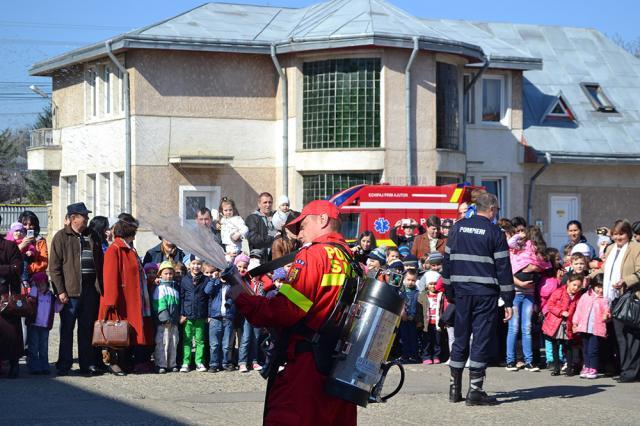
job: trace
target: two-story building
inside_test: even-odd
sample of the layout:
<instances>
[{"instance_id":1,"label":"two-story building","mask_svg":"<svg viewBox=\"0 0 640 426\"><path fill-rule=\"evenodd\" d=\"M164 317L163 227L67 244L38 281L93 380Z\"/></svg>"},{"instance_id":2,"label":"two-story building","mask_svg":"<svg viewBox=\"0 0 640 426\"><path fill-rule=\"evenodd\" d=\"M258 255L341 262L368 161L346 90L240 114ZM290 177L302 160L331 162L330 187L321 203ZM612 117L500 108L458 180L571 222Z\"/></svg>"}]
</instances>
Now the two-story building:
<instances>
[{"instance_id":1,"label":"two-story building","mask_svg":"<svg viewBox=\"0 0 640 426\"><path fill-rule=\"evenodd\" d=\"M83 200L94 213L112 217L123 210L154 211L162 215L178 214L185 220L193 220L195 208L204 205L216 208L222 195L235 199L243 216L253 210L257 193L288 194L295 207L358 183L437 184L470 180L500 195L504 216L529 215L547 231L568 218L581 218L589 228L638 211L638 132L593 130L605 121L612 130L624 122L629 130L639 125L638 103L628 90L640 86L638 62L593 30L418 19L383 0L334 0L299 9L214 3L206 4L173 18L34 64L31 75L52 76L54 125L46 144L34 144L29 151L29 168L49 170L53 180L54 229L61 224L64 205ZM615 105L615 113L595 107L589 95L607 92L601 98ZM600 146L595 133L614 137L624 135L614 146ZM587 202L601 194L606 205L597 211ZM588 56L597 49L607 50L598 56ZM591 66L599 60L605 61L605 66Z\"/></svg>"}]
</instances>

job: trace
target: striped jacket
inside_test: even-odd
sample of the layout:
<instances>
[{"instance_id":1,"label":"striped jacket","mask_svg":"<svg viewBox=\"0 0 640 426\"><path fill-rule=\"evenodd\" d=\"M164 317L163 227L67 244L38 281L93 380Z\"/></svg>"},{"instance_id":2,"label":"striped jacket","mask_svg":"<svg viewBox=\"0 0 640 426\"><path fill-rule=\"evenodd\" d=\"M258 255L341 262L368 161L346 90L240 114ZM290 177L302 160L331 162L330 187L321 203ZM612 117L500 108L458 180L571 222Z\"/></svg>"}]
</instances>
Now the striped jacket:
<instances>
[{"instance_id":1,"label":"striped jacket","mask_svg":"<svg viewBox=\"0 0 640 426\"><path fill-rule=\"evenodd\" d=\"M514 286L507 242L503 232L486 218L476 215L456 222L450 230L445 251L442 274L447 299L452 302L455 295L500 295L506 306L511 308L514 296Z\"/></svg>"}]
</instances>

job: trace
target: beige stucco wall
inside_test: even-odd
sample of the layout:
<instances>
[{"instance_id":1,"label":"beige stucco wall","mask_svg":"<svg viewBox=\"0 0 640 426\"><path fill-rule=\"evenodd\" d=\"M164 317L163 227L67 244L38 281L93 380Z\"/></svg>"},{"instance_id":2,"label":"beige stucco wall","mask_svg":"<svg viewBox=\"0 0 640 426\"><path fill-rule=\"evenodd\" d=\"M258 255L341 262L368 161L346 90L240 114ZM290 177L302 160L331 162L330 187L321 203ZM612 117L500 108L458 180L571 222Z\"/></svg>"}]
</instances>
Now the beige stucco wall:
<instances>
[{"instance_id":1,"label":"beige stucco wall","mask_svg":"<svg viewBox=\"0 0 640 426\"><path fill-rule=\"evenodd\" d=\"M523 149L521 145L523 121L522 106L522 71L487 70L488 75L504 75L508 76L506 83L508 98L507 112L509 126L494 124L485 124L478 122L467 126L466 130L467 146L467 167L469 180L474 180L478 186L483 178L502 178L508 206L503 206L502 214L511 217L518 215L525 215L526 192L524 190ZM476 106L482 99L476 96ZM481 79L476 84L481 88Z\"/></svg>"},{"instance_id":2,"label":"beige stucco wall","mask_svg":"<svg viewBox=\"0 0 640 426\"><path fill-rule=\"evenodd\" d=\"M52 98L54 106L55 114L53 122L54 128L61 128L79 125L84 122L84 68L81 66L73 66L57 72L52 75Z\"/></svg>"},{"instance_id":3,"label":"beige stucco wall","mask_svg":"<svg viewBox=\"0 0 640 426\"><path fill-rule=\"evenodd\" d=\"M168 164L169 158L176 157L232 157L231 167L274 167L275 150L281 133L273 121L265 120L174 117L154 116L133 116L132 121L132 164L137 165L163 166Z\"/></svg>"},{"instance_id":4,"label":"beige stucco wall","mask_svg":"<svg viewBox=\"0 0 640 426\"><path fill-rule=\"evenodd\" d=\"M384 102L382 112L385 152L385 181L395 184L407 184L406 148L405 71L411 51L406 49L386 49L383 58L383 96ZM412 105L411 120L416 129L413 135L416 151L416 163L417 183L421 185L435 185L436 167L436 133L435 56L427 52L419 52L412 67L411 80L411 101Z\"/></svg>"},{"instance_id":5,"label":"beige stucco wall","mask_svg":"<svg viewBox=\"0 0 640 426\"><path fill-rule=\"evenodd\" d=\"M246 119L273 120L275 116L275 104L276 74L269 55L259 55L205 52L171 51L145 50L141 49L127 52L127 66L131 68L132 114L183 117L239 118Z\"/></svg>"},{"instance_id":6,"label":"beige stucco wall","mask_svg":"<svg viewBox=\"0 0 640 426\"><path fill-rule=\"evenodd\" d=\"M533 199L532 221L542 220L546 231L548 227L549 221L550 195L555 194L566 194L579 195L579 218L583 225L583 229L592 244L596 242L595 229L600 226L611 226L616 219L626 218L632 221L640 220L640 175L638 166L605 166L593 165L585 166L561 164L553 164L537 179ZM527 165L526 185L523 185L524 193L528 195L530 175L539 169L540 165ZM526 205L522 209L526 211Z\"/></svg>"},{"instance_id":7,"label":"beige stucco wall","mask_svg":"<svg viewBox=\"0 0 640 426\"><path fill-rule=\"evenodd\" d=\"M48 230L49 242L56 231L62 228L63 224L63 220L64 216L61 211L61 207L59 179L60 175L59 172L51 171L49 174L49 178L51 182L52 188L52 194L51 219L49 223Z\"/></svg>"},{"instance_id":8,"label":"beige stucco wall","mask_svg":"<svg viewBox=\"0 0 640 426\"><path fill-rule=\"evenodd\" d=\"M269 192L275 195L275 168L238 167L202 168L183 168L170 165L164 166L134 166L132 170L132 207L134 216L140 215L143 222L137 245L143 253L158 241L149 230L148 224L144 223L149 212L160 215L178 216L179 207L179 186L219 186L221 190L221 196L232 198L235 202L241 216L245 217L257 208L257 195L262 192ZM219 205L207 206L213 210L217 209Z\"/></svg>"}]
</instances>

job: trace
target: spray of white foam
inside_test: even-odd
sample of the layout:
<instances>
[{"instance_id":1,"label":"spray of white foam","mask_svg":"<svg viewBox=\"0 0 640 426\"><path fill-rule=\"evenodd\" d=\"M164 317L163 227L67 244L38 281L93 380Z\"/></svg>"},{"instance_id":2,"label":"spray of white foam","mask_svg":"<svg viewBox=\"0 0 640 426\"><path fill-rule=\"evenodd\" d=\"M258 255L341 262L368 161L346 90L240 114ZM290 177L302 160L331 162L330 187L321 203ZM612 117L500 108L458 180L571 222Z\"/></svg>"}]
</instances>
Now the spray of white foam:
<instances>
[{"instance_id":1,"label":"spray of white foam","mask_svg":"<svg viewBox=\"0 0 640 426\"><path fill-rule=\"evenodd\" d=\"M172 242L182 249L215 266L220 269L224 269L228 265L223 248L215 241L213 234L210 229L202 226L183 224L181 219L177 216L165 216L154 213L146 209L142 209L138 214L138 218L143 226L147 226L157 235Z\"/></svg>"}]
</instances>

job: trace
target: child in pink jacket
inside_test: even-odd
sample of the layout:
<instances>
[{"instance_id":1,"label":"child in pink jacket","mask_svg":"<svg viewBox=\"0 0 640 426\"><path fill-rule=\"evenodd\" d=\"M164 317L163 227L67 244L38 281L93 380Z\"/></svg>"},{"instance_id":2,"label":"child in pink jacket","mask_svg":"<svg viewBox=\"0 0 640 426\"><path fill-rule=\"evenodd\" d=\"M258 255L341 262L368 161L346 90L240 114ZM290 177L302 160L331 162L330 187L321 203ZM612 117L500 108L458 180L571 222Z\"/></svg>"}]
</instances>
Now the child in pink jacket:
<instances>
[{"instance_id":1,"label":"child in pink jacket","mask_svg":"<svg viewBox=\"0 0 640 426\"><path fill-rule=\"evenodd\" d=\"M538 288L538 298L540 305L540 322L544 322L544 317L548 311L547 303L552 293L561 286L561 280L564 273L559 252L556 248L547 248L546 254L552 267L545 271L542 278L540 286ZM550 366L553 364L552 343L549 339L544 339L546 364ZM563 353L560 350L559 354L561 363L565 362Z\"/></svg>"},{"instance_id":2,"label":"child in pink jacket","mask_svg":"<svg viewBox=\"0 0 640 426\"><path fill-rule=\"evenodd\" d=\"M531 226L525 231L514 234L508 241L510 251L510 260L516 286L516 293L535 294L535 287L540 280L542 272L550 268L552 266L546 258L546 246L539 227ZM533 281L529 285L522 286L523 282Z\"/></svg>"},{"instance_id":3,"label":"child in pink jacket","mask_svg":"<svg viewBox=\"0 0 640 426\"><path fill-rule=\"evenodd\" d=\"M603 295L603 274L598 274L591 281L589 290L581 297L577 305L573 320L573 331L582 335L584 367L579 376L583 378L593 379L597 378L599 347L607 336L606 323L611 318L608 300Z\"/></svg>"}]
</instances>

